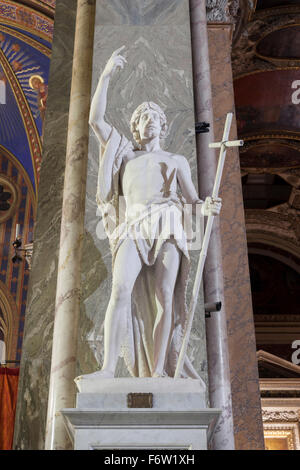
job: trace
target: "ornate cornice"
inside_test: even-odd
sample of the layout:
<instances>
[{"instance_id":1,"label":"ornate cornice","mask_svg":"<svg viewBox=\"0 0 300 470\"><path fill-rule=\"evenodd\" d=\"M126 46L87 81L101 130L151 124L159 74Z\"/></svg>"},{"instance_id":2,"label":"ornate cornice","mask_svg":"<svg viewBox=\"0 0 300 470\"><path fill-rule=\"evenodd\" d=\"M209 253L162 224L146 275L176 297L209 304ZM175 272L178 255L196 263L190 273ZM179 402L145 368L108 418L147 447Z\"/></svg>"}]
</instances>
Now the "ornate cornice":
<instances>
[{"instance_id":1,"label":"ornate cornice","mask_svg":"<svg viewBox=\"0 0 300 470\"><path fill-rule=\"evenodd\" d=\"M298 410L274 410L262 409L262 416L263 422L298 422L300 419L300 415Z\"/></svg>"}]
</instances>

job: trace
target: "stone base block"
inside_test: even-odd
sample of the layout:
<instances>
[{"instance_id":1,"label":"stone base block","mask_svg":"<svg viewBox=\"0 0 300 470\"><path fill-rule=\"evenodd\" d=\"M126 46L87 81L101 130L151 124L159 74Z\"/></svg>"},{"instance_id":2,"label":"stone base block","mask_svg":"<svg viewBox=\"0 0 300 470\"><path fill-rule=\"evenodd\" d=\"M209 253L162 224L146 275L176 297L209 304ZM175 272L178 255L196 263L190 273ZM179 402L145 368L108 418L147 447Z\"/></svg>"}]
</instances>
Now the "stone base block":
<instances>
[{"instance_id":1,"label":"stone base block","mask_svg":"<svg viewBox=\"0 0 300 470\"><path fill-rule=\"evenodd\" d=\"M212 435L220 414L222 410L205 408L205 391L202 381L189 379L156 378L119 379L83 380L77 385L81 392L77 394L76 408L62 410L66 425L76 450L101 449L182 449L205 450Z\"/></svg>"}]
</instances>

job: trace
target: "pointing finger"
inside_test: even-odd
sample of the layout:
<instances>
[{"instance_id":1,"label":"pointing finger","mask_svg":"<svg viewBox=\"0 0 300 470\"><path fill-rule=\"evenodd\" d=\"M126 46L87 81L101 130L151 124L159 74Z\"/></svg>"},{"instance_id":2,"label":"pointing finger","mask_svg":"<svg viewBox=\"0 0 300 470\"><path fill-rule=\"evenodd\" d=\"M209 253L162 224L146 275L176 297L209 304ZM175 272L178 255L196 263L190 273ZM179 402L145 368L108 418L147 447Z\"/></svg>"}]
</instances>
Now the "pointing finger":
<instances>
[{"instance_id":1,"label":"pointing finger","mask_svg":"<svg viewBox=\"0 0 300 470\"><path fill-rule=\"evenodd\" d=\"M119 52L121 52L125 47L125 45L122 46L113 52L113 54L114 56L119 54Z\"/></svg>"}]
</instances>

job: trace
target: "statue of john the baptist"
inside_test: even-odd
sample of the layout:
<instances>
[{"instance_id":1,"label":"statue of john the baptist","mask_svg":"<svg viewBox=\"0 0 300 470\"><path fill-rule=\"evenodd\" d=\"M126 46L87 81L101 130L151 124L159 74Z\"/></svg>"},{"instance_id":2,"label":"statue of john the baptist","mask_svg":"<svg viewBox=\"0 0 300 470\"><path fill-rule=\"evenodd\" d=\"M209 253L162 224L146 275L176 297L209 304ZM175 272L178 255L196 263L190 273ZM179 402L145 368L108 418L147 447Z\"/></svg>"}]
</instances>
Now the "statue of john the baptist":
<instances>
[{"instance_id":1,"label":"statue of john the baptist","mask_svg":"<svg viewBox=\"0 0 300 470\"><path fill-rule=\"evenodd\" d=\"M205 202L200 200L191 178L189 163L184 156L161 150L160 141L167 133L166 116L161 108L153 102L143 102L133 113L130 124L136 146L105 120L108 87L111 77L117 69L123 69L127 62L121 52L124 46L114 52L104 68L91 104L90 124L99 142L100 152L97 192L96 198L103 215L112 253L112 287L104 324L104 361L101 370L84 377L113 378L118 358L122 356L131 375L137 377L151 377L174 376L187 314L186 293L190 261L187 236L183 222L184 204L202 205L201 215L219 215L222 200L206 198ZM112 227L108 220L111 207L118 213L121 196L125 202L125 219ZM181 377L200 378L186 356Z\"/></svg>"}]
</instances>

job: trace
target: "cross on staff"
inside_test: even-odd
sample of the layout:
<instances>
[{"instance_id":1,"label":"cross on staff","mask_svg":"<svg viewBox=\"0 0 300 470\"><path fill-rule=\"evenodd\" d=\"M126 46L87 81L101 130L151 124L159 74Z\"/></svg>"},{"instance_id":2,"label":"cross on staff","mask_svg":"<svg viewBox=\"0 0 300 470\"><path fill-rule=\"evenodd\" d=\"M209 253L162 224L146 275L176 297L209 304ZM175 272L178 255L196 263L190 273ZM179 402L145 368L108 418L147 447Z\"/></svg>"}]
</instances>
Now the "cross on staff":
<instances>
[{"instance_id":1,"label":"cross on staff","mask_svg":"<svg viewBox=\"0 0 300 470\"><path fill-rule=\"evenodd\" d=\"M179 356L174 377L174 378L178 378L181 376L188 343L197 302L200 287L202 279L203 271L213 224L214 217L211 213L208 217L204 236L199 258L197 270L190 303L184 337ZM228 113L226 118L222 141L220 142L209 144L209 148L220 148L220 152L219 157L215 181L212 193L212 200L217 199L218 197L219 191L226 155L226 151L228 147L238 147L244 144L243 140L228 141L232 121L233 113Z\"/></svg>"}]
</instances>

